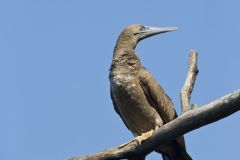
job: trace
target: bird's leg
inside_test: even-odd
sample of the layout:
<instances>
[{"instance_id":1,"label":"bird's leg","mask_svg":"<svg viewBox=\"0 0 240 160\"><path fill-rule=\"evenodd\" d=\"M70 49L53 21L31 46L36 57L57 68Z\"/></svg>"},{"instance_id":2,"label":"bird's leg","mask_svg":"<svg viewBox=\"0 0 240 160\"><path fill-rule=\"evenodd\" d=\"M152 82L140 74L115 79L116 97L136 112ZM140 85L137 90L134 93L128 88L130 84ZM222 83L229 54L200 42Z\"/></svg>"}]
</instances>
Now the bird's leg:
<instances>
[{"instance_id":1,"label":"bird's leg","mask_svg":"<svg viewBox=\"0 0 240 160\"><path fill-rule=\"evenodd\" d=\"M139 145L141 145L142 141L144 141L152 136L154 130L153 129L149 131L141 134L141 136L138 136L134 138L138 141Z\"/></svg>"},{"instance_id":2,"label":"bird's leg","mask_svg":"<svg viewBox=\"0 0 240 160\"><path fill-rule=\"evenodd\" d=\"M119 148L123 148L124 147L133 141L133 140L130 141L120 145Z\"/></svg>"},{"instance_id":3,"label":"bird's leg","mask_svg":"<svg viewBox=\"0 0 240 160\"><path fill-rule=\"evenodd\" d=\"M144 141L152 136L154 130L153 129L149 131L141 134L141 136L136 136L134 140L136 140L137 140L137 141L139 144L140 146L143 140ZM127 142L119 146L121 148L127 145L133 141L133 140L128 142Z\"/></svg>"},{"instance_id":4,"label":"bird's leg","mask_svg":"<svg viewBox=\"0 0 240 160\"><path fill-rule=\"evenodd\" d=\"M132 141L137 140L137 141L139 144L140 146L143 140L144 141L149 138L153 135L153 131L156 129L160 127L160 126L157 125L154 130L153 129L147 132L141 134L141 136L136 136L134 140L127 142L119 146L121 148L127 145L132 142ZM134 135L136 135L135 133Z\"/></svg>"}]
</instances>

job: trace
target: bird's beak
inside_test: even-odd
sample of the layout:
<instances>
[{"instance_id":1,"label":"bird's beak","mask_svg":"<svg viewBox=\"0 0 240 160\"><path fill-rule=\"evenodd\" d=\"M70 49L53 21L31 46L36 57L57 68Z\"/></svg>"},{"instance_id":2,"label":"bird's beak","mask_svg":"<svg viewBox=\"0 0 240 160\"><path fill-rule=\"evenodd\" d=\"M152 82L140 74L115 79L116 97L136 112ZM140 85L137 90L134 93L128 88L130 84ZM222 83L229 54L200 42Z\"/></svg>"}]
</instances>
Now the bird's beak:
<instances>
[{"instance_id":1,"label":"bird's beak","mask_svg":"<svg viewBox=\"0 0 240 160\"><path fill-rule=\"evenodd\" d=\"M155 35L167 32L174 31L178 29L177 27L161 27L157 28L159 27L143 26L145 27L144 30L143 30L138 33L139 35L139 40L141 40Z\"/></svg>"}]
</instances>

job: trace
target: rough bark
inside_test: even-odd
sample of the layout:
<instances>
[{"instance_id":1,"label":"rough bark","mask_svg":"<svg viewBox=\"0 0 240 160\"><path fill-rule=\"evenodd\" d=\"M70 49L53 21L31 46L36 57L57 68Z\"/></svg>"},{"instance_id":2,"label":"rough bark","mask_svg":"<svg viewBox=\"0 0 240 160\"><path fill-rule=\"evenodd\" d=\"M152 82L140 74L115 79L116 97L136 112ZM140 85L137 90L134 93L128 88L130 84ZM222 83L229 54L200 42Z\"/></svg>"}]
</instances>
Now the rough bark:
<instances>
[{"instance_id":1,"label":"rough bark","mask_svg":"<svg viewBox=\"0 0 240 160\"><path fill-rule=\"evenodd\" d=\"M190 101L191 95L195 82L197 74L198 74L197 61L198 52L193 50L194 51L190 51L189 58L189 66L187 76L184 84L181 90L180 97L181 95L181 101L182 113L186 112L190 110Z\"/></svg>"}]
</instances>

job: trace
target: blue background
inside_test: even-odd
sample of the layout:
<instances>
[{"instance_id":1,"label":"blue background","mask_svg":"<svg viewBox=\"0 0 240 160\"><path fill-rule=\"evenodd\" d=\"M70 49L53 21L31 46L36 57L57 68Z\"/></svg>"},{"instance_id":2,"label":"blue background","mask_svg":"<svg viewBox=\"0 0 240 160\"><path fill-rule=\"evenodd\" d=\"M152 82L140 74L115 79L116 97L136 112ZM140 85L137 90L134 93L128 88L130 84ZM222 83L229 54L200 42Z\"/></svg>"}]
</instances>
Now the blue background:
<instances>
[{"instance_id":1,"label":"blue background","mask_svg":"<svg viewBox=\"0 0 240 160\"><path fill-rule=\"evenodd\" d=\"M137 50L144 66L148 68L172 99L179 114L180 112L180 104L179 93L185 79L187 68L189 49L195 49L199 51L199 68L200 72L192 95L192 103L196 103L200 106L235 90L240 88L239 60L240 56L239 48L240 36L240 12L239 8L240 2L236 0L212 0L190 1L192 0L174 1L154 0L150 1L130 0L114 1L106 0L96 1L90 0L86 1L68 0L21 0L0 0L0 7L0 110L0 160L59 160L74 156L84 155L118 145L130 140L132 136L113 109L109 92L108 70L111 63L112 53L117 37L123 28L134 23L156 26L173 26L180 27L177 31L156 36L143 41L138 45ZM239 112L220 121L191 132L185 135L188 151L194 159L235 159L239 158L240 128L240 121ZM155 153L150 155L148 159L162 159Z\"/></svg>"}]
</instances>

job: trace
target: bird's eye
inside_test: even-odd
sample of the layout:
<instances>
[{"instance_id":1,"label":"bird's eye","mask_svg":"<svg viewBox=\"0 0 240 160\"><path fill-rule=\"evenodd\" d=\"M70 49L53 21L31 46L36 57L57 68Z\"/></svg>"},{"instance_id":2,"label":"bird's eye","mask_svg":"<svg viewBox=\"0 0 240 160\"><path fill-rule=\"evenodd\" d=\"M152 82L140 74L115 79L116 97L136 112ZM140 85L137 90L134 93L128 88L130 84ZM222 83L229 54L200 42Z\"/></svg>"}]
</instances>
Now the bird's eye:
<instances>
[{"instance_id":1,"label":"bird's eye","mask_svg":"<svg viewBox=\"0 0 240 160\"><path fill-rule=\"evenodd\" d=\"M144 31L146 28L143 26L141 26L140 29L140 31Z\"/></svg>"},{"instance_id":2,"label":"bird's eye","mask_svg":"<svg viewBox=\"0 0 240 160\"><path fill-rule=\"evenodd\" d=\"M143 31L147 28L143 26L141 26L138 32L134 33L134 35L137 35L143 32L145 32Z\"/></svg>"}]
</instances>

